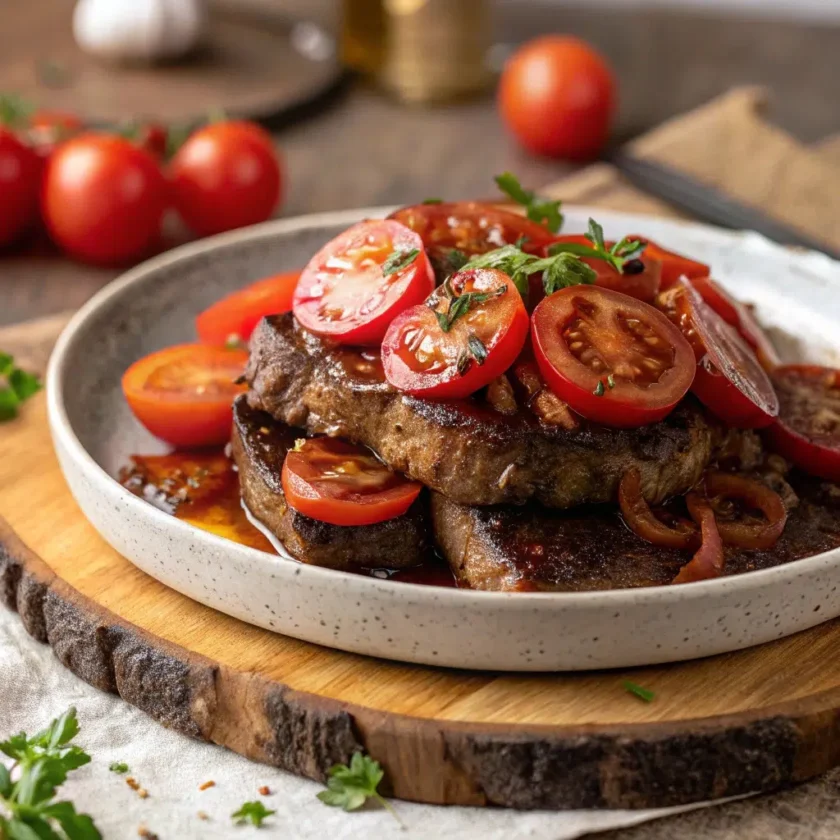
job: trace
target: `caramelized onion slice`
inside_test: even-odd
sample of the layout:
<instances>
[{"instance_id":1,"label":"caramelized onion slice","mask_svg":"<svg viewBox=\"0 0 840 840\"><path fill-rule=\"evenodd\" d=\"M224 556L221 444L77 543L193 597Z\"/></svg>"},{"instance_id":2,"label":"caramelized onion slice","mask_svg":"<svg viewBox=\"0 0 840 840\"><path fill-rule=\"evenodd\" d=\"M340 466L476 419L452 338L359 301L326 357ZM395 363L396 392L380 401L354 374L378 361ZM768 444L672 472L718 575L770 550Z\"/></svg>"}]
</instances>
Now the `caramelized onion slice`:
<instances>
[{"instance_id":1,"label":"caramelized onion slice","mask_svg":"<svg viewBox=\"0 0 840 840\"><path fill-rule=\"evenodd\" d=\"M708 501L694 493L689 493L688 502L701 527L702 541L701 545L689 563L682 567L678 575L673 579L672 584L681 584L716 578L722 575L725 561L723 550L723 543L716 523L714 511Z\"/></svg>"},{"instance_id":2,"label":"caramelized onion slice","mask_svg":"<svg viewBox=\"0 0 840 840\"><path fill-rule=\"evenodd\" d=\"M697 545L698 533L693 524L685 520L676 519L677 527L671 527L663 522L652 512L641 491L641 478L639 470L634 468L624 474L619 487L619 504L626 523L637 536L657 546L679 549L688 549Z\"/></svg>"},{"instance_id":3,"label":"caramelized onion slice","mask_svg":"<svg viewBox=\"0 0 840 840\"><path fill-rule=\"evenodd\" d=\"M714 503L724 499L740 500L749 507L759 510L764 514L766 522L726 521L718 516L717 527L724 544L750 550L767 549L772 548L783 533L787 518L787 511L781 497L775 492L758 481L739 475L720 472L711 472L706 474L704 481L706 498ZM705 500L697 494L690 494L687 498L688 509L695 522L701 523Z\"/></svg>"}]
</instances>

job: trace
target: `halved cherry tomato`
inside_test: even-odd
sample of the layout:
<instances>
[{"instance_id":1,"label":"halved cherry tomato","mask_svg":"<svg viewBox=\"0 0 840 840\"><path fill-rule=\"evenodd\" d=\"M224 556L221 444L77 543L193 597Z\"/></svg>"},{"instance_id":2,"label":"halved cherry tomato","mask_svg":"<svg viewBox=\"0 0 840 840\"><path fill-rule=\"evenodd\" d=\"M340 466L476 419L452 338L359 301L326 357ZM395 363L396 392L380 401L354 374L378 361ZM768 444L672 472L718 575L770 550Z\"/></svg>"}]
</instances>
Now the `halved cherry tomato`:
<instances>
[{"instance_id":1,"label":"halved cherry tomato","mask_svg":"<svg viewBox=\"0 0 840 840\"><path fill-rule=\"evenodd\" d=\"M660 288L661 263L657 259L649 257L645 251L639 260L632 261L625 269L624 274L620 273L604 260L590 257L581 257L582 261L591 267L597 274L596 285L611 289L652 304ZM592 242L583 235L563 235L555 238L554 243L569 243L592 247ZM606 242L605 244L609 249L615 242Z\"/></svg>"},{"instance_id":2,"label":"halved cherry tomato","mask_svg":"<svg viewBox=\"0 0 840 840\"><path fill-rule=\"evenodd\" d=\"M244 370L248 357L245 351L186 344L171 347L146 356L129 367L121 380L124 394L137 419L153 434L175 446L191 448L225 444L229 439L232 425L232 403L235 396L246 389L235 382Z\"/></svg>"},{"instance_id":3,"label":"halved cherry tomato","mask_svg":"<svg viewBox=\"0 0 840 840\"><path fill-rule=\"evenodd\" d=\"M508 244L514 244L521 240L523 250L532 253L538 253L554 240L554 236L546 227L523 216L488 203L472 202L444 202L439 203L414 205L397 210L389 218L394 219L418 233L427 249L443 251L456 249L469 256L490 251Z\"/></svg>"},{"instance_id":4,"label":"halved cherry tomato","mask_svg":"<svg viewBox=\"0 0 840 840\"><path fill-rule=\"evenodd\" d=\"M686 499L689 511L696 522L701 525L706 503L710 504L716 515L717 529L724 544L752 550L773 548L783 532L787 518L787 511L780 496L765 485L744 476L720 472L708 472L703 481L706 500L697 493L690 493ZM746 521L742 518L728 519L722 514L722 505L731 504L732 499L740 501L744 507L761 511L765 518L764 522Z\"/></svg>"},{"instance_id":5,"label":"halved cherry tomato","mask_svg":"<svg viewBox=\"0 0 840 840\"><path fill-rule=\"evenodd\" d=\"M431 295L425 304L406 310L393 321L383 341L382 358L385 375L389 382L401 391L431 399L449 400L464 398L488 384L511 366L524 346L528 331L528 317L520 295L510 278L502 272L491 269L473 269L457 273Z\"/></svg>"},{"instance_id":6,"label":"halved cherry tomato","mask_svg":"<svg viewBox=\"0 0 840 840\"><path fill-rule=\"evenodd\" d=\"M373 524L395 518L405 513L421 492L422 485L392 471L378 460L369 450L334 438L320 437L303 441L287 454L282 471L282 484L288 505L303 515L339 526L356 526Z\"/></svg>"},{"instance_id":7,"label":"halved cherry tomato","mask_svg":"<svg viewBox=\"0 0 840 840\"><path fill-rule=\"evenodd\" d=\"M0 246L7 245L14 241L33 225L38 215L38 205L42 167L42 163L35 152L21 141L14 133L0 126Z\"/></svg>"},{"instance_id":8,"label":"halved cherry tomato","mask_svg":"<svg viewBox=\"0 0 840 840\"><path fill-rule=\"evenodd\" d=\"M748 307L734 298L716 282L707 276L692 279L692 284L707 304L730 325L734 327L755 352L759 361L766 370L772 370L782 362L769 339L757 322Z\"/></svg>"},{"instance_id":9,"label":"halved cherry tomato","mask_svg":"<svg viewBox=\"0 0 840 840\"><path fill-rule=\"evenodd\" d=\"M772 376L780 402L779 417L774 425L767 429L767 439L774 450L808 473L831 481L840 482L840 370L810 365L789 365L778 368Z\"/></svg>"},{"instance_id":10,"label":"halved cherry tomato","mask_svg":"<svg viewBox=\"0 0 840 840\"><path fill-rule=\"evenodd\" d=\"M640 471L634 467L624 475L619 486L619 505L626 524L637 536L657 546L679 549L686 549L696 545L698 540L697 528L690 522L676 517L672 518L673 526L664 522L655 515L642 494Z\"/></svg>"},{"instance_id":11,"label":"halved cherry tomato","mask_svg":"<svg viewBox=\"0 0 840 840\"><path fill-rule=\"evenodd\" d=\"M295 318L309 331L344 344L373 346L379 344L393 319L401 312L422 302L435 287L434 276L420 237L400 223L390 220L359 222L326 244L310 261L302 273L294 294L293 307Z\"/></svg>"},{"instance_id":12,"label":"halved cherry tomato","mask_svg":"<svg viewBox=\"0 0 840 840\"><path fill-rule=\"evenodd\" d=\"M694 508L701 529L702 543L690 562L684 566L671 584L681 584L716 578L723 574L725 559L723 551L723 542L719 533L714 511L706 500L698 497L694 501ZM696 495L690 493L689 497Z\"/></svg>"},{"instance_id":13,"label":"halved cherry tomato","mask_svg":"<svg viewBox=\"0 0 840 840\"><path fill-rule=\"evenodd\" d=\"M662 420L671 411L691 386L696 366L691 347L681 333L666 317L649 305L621 293L595 286L573 286L550 295L538 305L532 316L532 341L538 366L549 387L575 411L593 421L617 427L634 427Z\"/></svg>"},{"instance_id":14,"label":"halved cherry tomato","mask_svg":"<svg viewBox=\"0 0 840 840\"><path fill-rule=\"evenodd\" d=\"M710 266L674 252L670 251L640 235L630 235L630 239L638 239L647 243L645 254L648 258L660 261L662 265L661 276L661 289L665 290L671 287L683 276L693 279L699 277L706 277L710 275Z\"/></svg>"},{"instance_id":15,"label":"halved cherry tomato","mask_svg":"<svg viewBox=\"0 0 840 840\"><path fill-rule=\"evenodd\" d=\"M196 328L200 339L203 343L218 346L247 342L259 321L265 316L291 311L294 291L300 276L299 270L267 277L223 298L198 315L196 321Z\"/></svg>"},{"instance_id":16,"label":"halved cherry tomato","mask_svg":"<svg viewBox=\"0 0 840 840\"><path fill-rule=\"evenodd\" d=\"M697 372L692 390L710 410L730 426L738 428L760 428L771 424L779 411L778 400L771 382L752 350L740 337L699 295L690 281L683 278L676 287L665 294L673 304L680 326L695 352L698 362Z\"/></svg>"}]
</instances>

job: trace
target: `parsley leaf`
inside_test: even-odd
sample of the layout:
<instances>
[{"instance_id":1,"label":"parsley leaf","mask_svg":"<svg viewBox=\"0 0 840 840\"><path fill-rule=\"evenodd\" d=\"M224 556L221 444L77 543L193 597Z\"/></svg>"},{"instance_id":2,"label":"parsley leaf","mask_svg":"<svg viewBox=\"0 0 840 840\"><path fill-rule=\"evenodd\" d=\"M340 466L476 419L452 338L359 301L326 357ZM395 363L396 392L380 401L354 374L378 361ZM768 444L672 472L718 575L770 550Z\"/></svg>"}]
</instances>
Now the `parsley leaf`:
<instances>
[{"instance_id":1,"label":"parsley leaf","mask_svg":"<svg viewBox=\"0 0 840 840\"><path fill-rule=\"evenodd\" d=\"M523 188L517 177L510 172L506 172L496 177L495 181L500 190L513 200L526 208L526 214L529 219L543 225L555 234L561 229L563 222L563 216L560 210L562 202L557 200L540 199L535 192Z\"/></svg>"},{"instance_id":2,"label":"parsley leaf","mask_svg":"<svg viewBox=\"0 0 840 840\"><path fill-rule=\"evenodd\" d=\"M592 244L591 246L580 243L562 242L555 243L549 247L549 254L556 255L564 253L605 260L618 274L624 274L628 264L639 259L643 253L648 243L637 240L632 240L626 237L615 243L611 248L607 248L604 238L603 227L593 219L589 218L588 232L584 235Z\"/></svg>"},{"instance_id":3,"label":"parsley leaf","mask_svg":"<svg viewBox=\"0 0 840 840\"><path fill-rule=\"evenodd\" d=\"M427 198L422 201L422 205L434 205L443 203L443 199L439 198Z\"/></svg>"},{"instance_id":4,"label":"parsley leaf","mask_svg":"<svg viewBox=\"0 0 840 840\"><path fill-rule=\"evenodd\" d=\"M0 380L5 380L6 384L0 387L0 422L14 419L18 414L19 405L39 391L42 387L39 378L16 367L12 355L0 352Z\"/></svg>"},{"instance_id":5,"label":"parsley leaf","mask_svg":"<svg viewBox=\"0 0 840 840\"><path fill-rule=\"evenodd\" d=\"M508 287L504 285L490 292L470 292L455 296L447 280L442 287L447 296L448 306L445 312L434 310L439 326L443 332L448 333L456 320L466 314L473 306L504 294ZM437 299L433 298L431 302L435 304Z\"/></svg>"},{"instance_id":6,"label":"parsley leaf","mask_svg":"<svg viewBox=\"0 0 840 840\"><path fill-rule=\"evenodd\" d=\"M71 708L31 738L22 732L0 743L0 750L15 761L12 770L0 764L0 836L16 840L102 840L90 816L77 813L72 803L64 801L53 802L57 788L65 782L70 772L90 762L90 757L79 747L70 743L79 732L75 709ZM16 770L14 779L11 773Z\"/></svg>"},{"instance_id":7,"label":"parsley leaf","mask_svg":"<svg viewBox=\"0 0 840 840\"><path fill-rule=\"evenodd\" d=\"M471 334L468 339L468 349L479 366L483 365L487 358L488 352L486 347L479 337L473 334Z\"/></svg>"},{"instance_id":8,"label":"parsley leaf","mask_svg":"<svg viewBox=\"0 0 840 840\"><path fill-rule=\"evenodd\" d=\"M382 266L382 273L385 278L406 268L416 259L419 254L419 249L414 248L407 251L393 251Z\"/></svg>"},{"instance_id":9,"label":"parsley leaf","mask_svg":"<svg viewBox=\"0 0 840 840\"><path fill-rule=\"evenodd\" d=\"M655 699L655 693L629 680L625 680L623 686L628 693L632 694L644 702L649 703Z\"/></svg>"},{"instance_id":10,"label":"parsley leaf","mask_svg":"<svg viewBox=\"0 0 840 840\"><path fill-rule=\"evenodd\" d=\"M243 824L249 821L255 826L261 827L264 820L268 817L276 813L276 811L267 809L261 801L250 801L244 803L238 810L231 815L232 819L238 824Z\"/></svg>"},{"instance_id":11,"label":"parsley leaf","mask_svg":"<svg viewBox=\"0 0 840 840\"><path fill-rule=\"evenodd\" d=\"M404 826L393 807L379 794L377 789L385 774L379 763L369 757L357 752L352 756L350 765L335 765L328 772L327 790L318 793L317 798L323 803L332 807L339 807L348 812L357 810L363 806L368 799L373 799L390 812L397 822Z\"/></svg>"},{"instance_id":12,"label":"parsley leaf","mask_svg":"<svg viewBox=\"0 0 840 840\"><path fill-rule=\"evenodd\" d=\"M109 766L109 770L117 774L123 774L128 773L130 769L126 762L114 762Z\"/></svg>"}]
</instances>

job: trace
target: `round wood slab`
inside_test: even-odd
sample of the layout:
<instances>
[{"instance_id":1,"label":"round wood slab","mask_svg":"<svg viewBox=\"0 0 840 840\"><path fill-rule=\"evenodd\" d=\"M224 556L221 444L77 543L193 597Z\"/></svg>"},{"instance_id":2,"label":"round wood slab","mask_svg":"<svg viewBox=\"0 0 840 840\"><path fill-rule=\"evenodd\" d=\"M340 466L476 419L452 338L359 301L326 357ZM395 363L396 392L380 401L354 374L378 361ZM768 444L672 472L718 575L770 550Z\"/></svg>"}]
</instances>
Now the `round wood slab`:
<instances>
[{"instance_id":1,"label":"round wood slab","mask_svg":"<svg viewBox=\"0 0 840 840\"><path fill-rule=\"evenodd\" d=\"M99 62L84 54L74 43L71 26L73 3L50 0L14 0L0 10L0 29L3 33L3 53L0 57L0 91L15 92L43 108L74 112L90 123L119 123L145 117L167 123L190 124L220 110L236 117L270 120L320 97L334 86L341 75L333 37L312 24L296 24L268 12L214 6L204 46L194 55L179 63L149 67L117 67Z\"/></svg>"},{"instance_id":2,"label":"round wood slab","mask_svg":"<svg viewBox=\"0 0 840 840\"><path fill-rule=\"evenodd\" d=\"M62 479L49 438L42 395L26 405L22 418L2 427L0 456L0 599L19 614L31 636L50 644L59 660L89 684L116 693L170 728L307 777L323 780L329 767L362 749L383 763L393 796L430 803L564 809L657 807L768 790L813 776L840 762L840 625L834 622L757 649L679 665L591 674L519 676L461 672L404 665L333 651L260 630L188 600L139 571L107 545L81 515ZM656 692L655 701L646 704L624 690L625 678Z\"/></svg>"}]
</instances>

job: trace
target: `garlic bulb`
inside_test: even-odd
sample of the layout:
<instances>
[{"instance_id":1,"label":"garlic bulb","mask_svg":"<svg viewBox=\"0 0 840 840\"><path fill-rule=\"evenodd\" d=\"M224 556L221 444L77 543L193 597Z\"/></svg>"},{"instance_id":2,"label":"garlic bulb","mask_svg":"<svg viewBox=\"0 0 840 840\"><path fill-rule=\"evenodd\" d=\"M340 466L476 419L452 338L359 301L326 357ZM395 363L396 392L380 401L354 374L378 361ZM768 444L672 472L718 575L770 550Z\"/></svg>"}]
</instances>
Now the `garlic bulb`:
<instances>
[{"instance_id":1,"label":"garlic bulb","mask_svg":"<svg viewBox=\"0 0 840 840\"><path fill-rule=\"evenodd\" d=\"M206 8L204 0L79 0L74 12L73 27L75 39L80 48L97 57L116 62L153 62L178 58L192 50L200 40L206 21Z\"/></svg>"}]
</instances>

